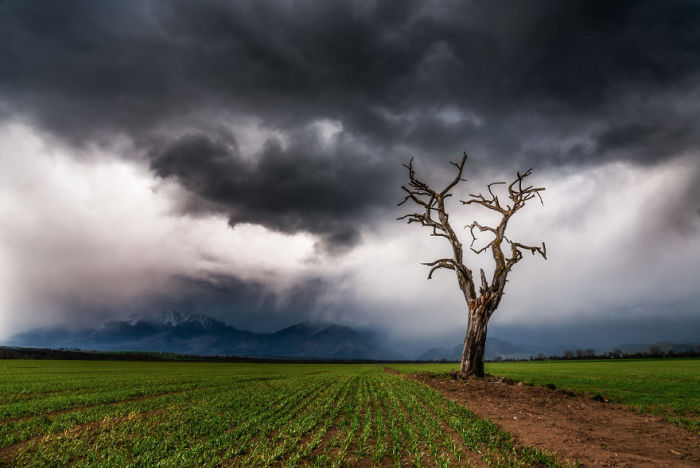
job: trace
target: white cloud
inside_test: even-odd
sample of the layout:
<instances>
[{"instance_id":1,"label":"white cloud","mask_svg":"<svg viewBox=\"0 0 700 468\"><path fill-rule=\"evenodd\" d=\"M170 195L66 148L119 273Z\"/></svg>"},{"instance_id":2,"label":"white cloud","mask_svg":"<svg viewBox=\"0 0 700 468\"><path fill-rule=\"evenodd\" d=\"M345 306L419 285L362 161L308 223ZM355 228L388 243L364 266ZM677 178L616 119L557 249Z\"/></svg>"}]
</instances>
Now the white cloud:
<instances>
[{"instance_id":1,"label":"white cloud","mask_svg":"<svg viewBox=\"0 0 700 468\"><path fill-rule=\"evenodd\" d=\"M342 122L336 120L326 119L320 119L309 124L309 128L316 134L321 144L327 146L333 143L336 138L343 130Z\"/></svg>"},{"instance_id":2,"label":"white cloud","mask_svg":"<svg viewBox=\"0 0 700 468\"><path fill-rule=\"evenodd\" d=\"M282 292L309 268L307 260L313 253L316 240L307 234L288 235L272 232L260 226L241 225L231 230L224 217L178 217L167 191L140 165L104 155L84 159L72 157L63 150L49 147L28 128L16 124L0 128L0 257L3 261L0 275L0 337L22 328L50 325L66 318L66 303L94 304L96 310L109 303L124 304L156 294L177 293L170 290L172 277L178 275L207 278L219 274L235 276L245 281L265 281L273 291Z\"/></svg>"}]
</instances>

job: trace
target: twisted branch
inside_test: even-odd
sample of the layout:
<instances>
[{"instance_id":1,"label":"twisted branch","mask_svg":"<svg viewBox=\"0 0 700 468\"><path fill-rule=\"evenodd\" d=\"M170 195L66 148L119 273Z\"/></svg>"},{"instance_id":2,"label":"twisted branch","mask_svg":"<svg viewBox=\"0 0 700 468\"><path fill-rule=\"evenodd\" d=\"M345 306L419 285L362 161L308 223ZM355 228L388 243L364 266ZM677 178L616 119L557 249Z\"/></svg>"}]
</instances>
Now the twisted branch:
<instances>
[{"instance_id":1,"label":"twisted branch","mask_svg":"<svg viewBox=\"0 0 700 468\"><path fill-rule=\"evenodd\" d=\"M477 220L464 228L469 228L472 240L468 248L477 255L491 249L496 267L490 285L482 268L480 272L480 297L476 296L472 272L463 262L463 248L449 222L449 217L444 205L444 200L453 195L449 192L460 182L467 181L462 176L468 155L464 152L460 162L449 162L457 169L455 177L439 192L417 178L413 164L413 157L405 166L409 173L409 183L401 188L407 193L398 206L403 205L410 200L423 209L415 213L409 213L396 219L406 220L408 224L418 223L431 229L431 236L444 237L449 241L453 251L453 257L440 259L422 264L431 267L427 277L431 280L434 272L440 269L456 270L459 283L470 308L491 302L493 312L503 294L508 274L514 265L523 258L523 252L528 251L533 254L539 254L546 259L546 247L543 241L542 246L532 246L512 241L506 237L505 232L509 219L530 200L536 197L543 203L540 193L546 189L526 184L525 179L532 174L532 169L517 174L515 180L506 186L509 203L503 204L494 190L494 186L507 184L502 181L493 182L487 185L488 196L481 194L470 194L468 200L461 200L462 205L479 205L501 214L500 222L495 226L482 225ZM489 232L495 237L481 249L473 248L477 238L476 229L480 233ZM510 244L510 257L506 257L501 248L504 241Z\"/></svg>"},{"instance_id":2,"label":"twisted branch","mask_svg":"<svg viewBox=\"0 0 700 468\"><path fill-rule=\"evenodd\" d=\"M434 272L440 268L455 270L461 287L467 300L473 300L476 296L473 283L471 270L463 264L463 256L462 245L450 224L449 217L444 204L445 200L452 195L450 191L460 182L465 180L462 175L467 159L467 154L464 152L460 162L450 162L456 169L456 175L442 190L438 192L416 177L413 165L413 158L403 166L407 168L409 173L409 181L407 186L401 186L407 196L397 205L400 206L411 200L423 210L396 218L400 220L406 220L408 224L415 223L431 228L431 236L447 238L453 250L453 258L438 260L424 264L431 267L427 279L431 279Z\"/></svg>"}]
</instances>

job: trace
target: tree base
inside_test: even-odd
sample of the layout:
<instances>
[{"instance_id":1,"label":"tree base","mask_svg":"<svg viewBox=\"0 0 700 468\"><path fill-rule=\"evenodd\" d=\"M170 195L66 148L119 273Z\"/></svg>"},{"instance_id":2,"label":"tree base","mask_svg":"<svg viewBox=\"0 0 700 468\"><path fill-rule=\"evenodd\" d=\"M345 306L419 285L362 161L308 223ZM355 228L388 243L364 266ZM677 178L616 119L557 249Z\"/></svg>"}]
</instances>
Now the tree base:
<instances>
[{"instance_id":1,"label":"tree base","mask_svg":"<svg viewBox=\"0 0 700 468\"><path fill-rule=\"evenodd\" d=\"M456 370L453 370L449 372L449 374L453 379L458 380L467 380L472 377L477 378L482 378L486 376L484 375L480 375L476 373L468 374L470 373L463 373Z\"/></svg>"},{"instance_id":2,"label":"tree base","mask_svg":"<svg viewBox=\"0 0 700 468\"><path fill-rule=\"evenodd\" d=\"M464 373L460 372L456 374L456 378L459 380L466 380L472 377L479 378L484 378L486 374L477 372L469 373Z\"/></svg>"}]
</instances>

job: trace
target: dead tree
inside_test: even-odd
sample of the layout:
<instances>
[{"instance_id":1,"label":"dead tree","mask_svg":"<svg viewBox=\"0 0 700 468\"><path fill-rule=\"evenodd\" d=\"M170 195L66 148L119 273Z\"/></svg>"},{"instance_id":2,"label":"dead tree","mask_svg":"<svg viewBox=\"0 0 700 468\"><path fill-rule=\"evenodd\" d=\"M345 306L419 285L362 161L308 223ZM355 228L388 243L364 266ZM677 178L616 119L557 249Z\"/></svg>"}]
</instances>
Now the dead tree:
<instances>
[{"instance_id":1,"label":"dead tree","mask_svg":"<svg viewBox=\"0 0 700 468\"><path fill-rule=\"evenodd\" d=\"M489 284L484 270L480 268L480 287L477 295L473 271L465 265L463 247L449 221L444 201L452 195L450 191L461 181L467 157L465 152L459 163L450 162L456 169L456 177L440 191L436 191L416 177L412 157L408 164L404 164L409 173L408 187L401 186L407 194L400 206L411 200L419 207L418 213L410 213L398 218L409 223L418 223L431 229L431 236L444 237L451 245L453 256L422 264L431 267L428 279L439 269L454 270L461 290L468 306L468 324L463 349L459 377L464 378L471 376L484 376L484 356L488 322L501 301L509 273L515 264L521 260L524 252L539 254L546 259L546 245L532 246L512 241L506 237L506 227L512 216L530 200L536 197L542 202L540 194L546 188L527 185L525 179L532 174L531 168L523 173L518 172L515 180L507 186L508 200L504 205L494 191L493 187L507 182L493 182L487 186L488 194L469 194L469 199L460 201L464 205L478 205L501 214L500 222L495 226L483 225L476 221L466 227L470 232L472 240L469 249L478 255L490 249L496 267ZM486 233L493 237L488 244L478 249L473 247L479 233ZM508 244L509 257L503 252L504 242Z\"/></svg>"}]
</instances>

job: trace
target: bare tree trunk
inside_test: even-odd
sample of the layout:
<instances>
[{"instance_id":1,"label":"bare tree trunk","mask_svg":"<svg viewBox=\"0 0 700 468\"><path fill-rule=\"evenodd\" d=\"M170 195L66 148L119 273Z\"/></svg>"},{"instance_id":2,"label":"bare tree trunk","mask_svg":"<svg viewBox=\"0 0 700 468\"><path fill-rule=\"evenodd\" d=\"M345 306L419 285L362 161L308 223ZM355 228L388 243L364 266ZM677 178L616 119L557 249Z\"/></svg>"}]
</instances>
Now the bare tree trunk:
<instances>
[{"instance_id":1,"label":"bare tree trunk","mask_svg":"<svg viewBox=\"0 0 700 468\"><path fill-rule=\"evenodd\" d=\"M484 377L484 359L487 331L487 327L488 319L485 315L482 310L478 310L473 313L470 312L470 316L468 326L467 333L465 337L460 370L459 377L463 379L473 376L480 377Z\"/></svg>"}]
</instances>

